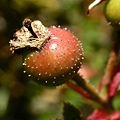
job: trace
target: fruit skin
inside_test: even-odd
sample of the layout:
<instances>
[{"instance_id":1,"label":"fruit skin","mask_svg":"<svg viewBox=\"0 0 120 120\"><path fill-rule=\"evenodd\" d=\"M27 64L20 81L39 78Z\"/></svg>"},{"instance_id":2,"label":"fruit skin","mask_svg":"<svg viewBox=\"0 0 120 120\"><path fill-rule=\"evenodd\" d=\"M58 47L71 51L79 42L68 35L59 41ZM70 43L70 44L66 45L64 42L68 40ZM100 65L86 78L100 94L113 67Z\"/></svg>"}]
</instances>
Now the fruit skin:
<instances>
[{"instance_id":1,"label":"fruit skin","mask_svg":"<svg viewBox=\"0 0 120 120\"><path fill-rule=\"evenodd\" d=\"M25 55L23 64L25 69L24 73L25 72L26 72L30 78L39 84L41 84L49 86L55 86L60 85L68 81L69 80L76 74L80 67L82 63L83 56L83 52L82 47L80 43L76 37L71 33L68 31L67 31L64 29L53 27L47 29L50 31L51 35L49 39L45 45L43 46L42 50L29 53L30 54Z\"/></svg>"},{"instance_id":2,"label":"fruit skin","mask_svg":"<svg viewBox=\"0 0 120 120\"><path fill-rule=\"evenodd\" d=\"M106 18L108 22L116 28L120 28L120 0L107 0L106 3L104 11L105 15Z\"/></svg>"}]
</instances>

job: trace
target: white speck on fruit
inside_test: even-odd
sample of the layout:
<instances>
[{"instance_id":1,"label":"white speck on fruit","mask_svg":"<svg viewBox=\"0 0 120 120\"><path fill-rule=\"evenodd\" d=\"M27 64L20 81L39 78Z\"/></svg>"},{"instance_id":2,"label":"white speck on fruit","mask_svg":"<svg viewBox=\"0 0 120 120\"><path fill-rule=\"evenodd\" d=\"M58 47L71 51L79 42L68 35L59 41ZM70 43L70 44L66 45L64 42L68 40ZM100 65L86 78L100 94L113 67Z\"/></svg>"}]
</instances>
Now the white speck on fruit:
<instances>
[{"instance_id":1,"label":"white speck on fruit","mask_svg":"<svg viewBox=\"0 0 120 120\"><path fill-rule=\"evenodd\" d=\"M57 44L53 44L49 47L51 51L52 51L56 50L58 45Z\"/></svg>"},{"instance_id":2,"label":"white speck on fruit","mask_svg":"<svg viewBox=\"0 0 120 120\"><path fill-rule=\"evenodd\" d=\"M41 74L42 73L39 73L39 77Z\"/></svg>"},{"instance_id":3,"label":"white speck on fruit","mask_svg":"<svg viewBox=\"0 0 120 120\"><path fill-rule=\"evenodd\" d=\"M77 62L79 60L76 59L75 61Z\"/></svg>"},{"instance_id":4,"label":"white speck on fruit","mask_svg":"<svg viewBox=\"0 0 120 120\"><path fill-rule=\"evenodd\" d=\"M73 73L76 73L76 71L73 71Z\"/></svg>"},{"instance_id":5,"label":"white speck on fruit","mask_svg":"<svg viewBox=\"0 0 120 120\"><path fill-rule=\"evenodd\" d=\"M26 73L26 71L23 71L23 73Z\"/></svg>"},{"instance_id":6,"label":"white speck on fruit","mask_svg":"<svg viewBox=\"0 0 120 120\"><path fill-rule=\"evenodd\" d=\"M64 68L60 67L61 70Z\"/></svg>"},{"instance_id":7,"label":"white speck on fruit","mask_svg":"<svg viewBox=\"0 0 120 120\"><path fill-rule=\"evenodd\" d=\"M65 75L62 75L62 77L65 77Z\"/></svg>"},{"instance_id":8,"label":"white speck on fruit","mask_svg":"<svg viewBox=\"0 0 120 120\"><path fill-rule=\"evenodd\" d=\"M71 75L71 73L68 74Z\"/></svg>"},{"instance_id":9,"label":"white speck on fruit","mask_svg":"<svg viewBox=\"0 0 120 120\"><path fill-rule=\"evenodd\" d=\"M29 77L31 77L30 73L28 76Z\"/></svg>"},{"instance_id":10,"label":"white speck on fruit","mask_svg":"<svg viewBox=\"0 0 120 120\"><path fill-rule=\"evenodd\" d=\"M75 45L78 47L79 47L79 44Z\"/></svg>"},{"instance_id":11,"label":"white speck on fruit","mask_svg":"<svg viewBox=\"0 0 120 120\"><path fill-rule=\"evenodd\" d=\"M47 83L47 81L44 82Z\"/></svg>"},{"instance_id":12,"label":"white speck on fruit","mask_svg":"<svg viewBox=\"0 0 120 120\"><path fill-rule=\"evenodd\" d=\"M40 68L42 65L43 64L40 64Z\"/></svg>"},{"instance_id":13,"label":"white speck on fruit","mask_svg":"<svg viewBox=\"0 0 120 120\"><path fill-rule=\"evenodd\" d=\"M67 60L68 59L65 59L65 63Z\"/></svg>"},{"instance_id":14,"label":"white speck on fruit","mask_svg":"<svg viewBox=\"0 0 120 120\"><path fill-rule=\"evenodd\" d=\"M77 68L79 69L81 67L78 66Z\"/></svg>"},{"instance_id":15,"label":"white speck on fruit","mask_svg":"<svg viewBox=\"0 0 120 120\"><path fill-rule=\"evenodd\" d=\"M23 63L23 66L27 65L25 64L27 63Z\"/></svg>"},{"instance_id":16,"label":"white speck on fruit","mask_svg":"<svg viewBox=\"0 0 120 120\"><path fill-rule=\"evenodd\" d=\"M72 51L75 52L75 50Z\"/></svg>"},{"instance_id":17,"label":"white speck on fruit","mask_svg":"<svg viewBox=\"0 0 120 120\"><path fill-rule=\"evenodd\" d=\"M75 38L74 34L72 37Z\"/></svg>"},{"instance_id":18,"label":"white speck on fruit","mask_svg":"<svg viewBox=\"0 0 120 120\"><path fill-rule=\"evenodd\" d=\"M84 58L85 57L80 58L83 60Z\"/></svg>"},{"instance_id":19,"label":"white speck on fruit","mask_svg":"<svg viewBox=\"0 0 120 120\"><path fill-rule=\"evenodd\" d=\"M79 63L82 64L82 62Z\"/></svg>"},{"instance_id":20,"label":"white speck on fruit","mask_svg":"<svg viewBox=\"0 0 120 120\"><path fill-rule=\"evenodd\" d=\"M74 58L71 58L72 61L74 61Z\"/></svg>"},{"instance_id":21,"label":"white speck on fruit","mask_svg":"<svg viewBox=\"0 0 120 120\"><path fill-rule=\"evenodd\" d=\"M66 67L67 69L69 68L67 67Z\"/></svg>"},{"instance_id":22,"label":"white speck on fruit","mask_svg":"<svg viewBox=\"0 0 120 120\"><path fill-rule=\"evenodd\" d=\"M53 78L56 79L56 77Z\"/></svg>"},{"instance_id":23,"label":"white speck on fruit","mask_svg":"<svg viewBox=\"0 0 120 120\"><path fill-rule=\"evenodd\" d=\"M52 28L56 28L56 26L52 26Z\"/></svg>"},{"instance_id":24,"label":"white speck on fruit","mask_svg":"<svg viewBox=\"0 0 120 120\"><path fill-rule=\"evenodd\" d=\"M67 30L67 28L64 28L64 30Z\"/></svg>"},{"instance_id":25,"label":"white speck on fruit","mask_svg":"<svg viewBox=\"0 0 120 120\"><path fill-rule=\"evenodd\" d=\"M73 67L70 68L73 69Z\"/></svg>"},{"instance_id":26,"label":"white speck on fruit","mask_svg":"<svg viewBox=\"0 0 120 120\"><path fill-rule=\"evenodd\" d=\"M51 74L48 75L51 76Z\"/></svg>"}]
</instances>

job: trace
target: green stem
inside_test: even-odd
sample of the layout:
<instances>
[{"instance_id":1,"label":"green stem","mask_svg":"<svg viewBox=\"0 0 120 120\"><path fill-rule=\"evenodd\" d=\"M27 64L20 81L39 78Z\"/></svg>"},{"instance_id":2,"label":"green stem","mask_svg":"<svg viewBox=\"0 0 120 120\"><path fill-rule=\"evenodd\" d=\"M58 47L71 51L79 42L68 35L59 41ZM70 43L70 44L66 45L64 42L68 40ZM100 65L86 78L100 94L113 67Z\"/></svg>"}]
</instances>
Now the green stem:
<instances>
[{"instance_id":1,"label":"green stem","mask_svg":"<svg viewBox=\"0 0 120 120\"><path fill-rule=\"evenodd\" d=\"M79 86L85 90L86 90L87 93L92 97L94 101L101 105L101 107L107 111L108 112L114 111L113 110L112 105L108 103L108 101L102 96L101 95L97 90L94 89L96 88L92 88L94 87L85 80L78 74L72 79L79 85Z\"/></svg>"}]
</instances>

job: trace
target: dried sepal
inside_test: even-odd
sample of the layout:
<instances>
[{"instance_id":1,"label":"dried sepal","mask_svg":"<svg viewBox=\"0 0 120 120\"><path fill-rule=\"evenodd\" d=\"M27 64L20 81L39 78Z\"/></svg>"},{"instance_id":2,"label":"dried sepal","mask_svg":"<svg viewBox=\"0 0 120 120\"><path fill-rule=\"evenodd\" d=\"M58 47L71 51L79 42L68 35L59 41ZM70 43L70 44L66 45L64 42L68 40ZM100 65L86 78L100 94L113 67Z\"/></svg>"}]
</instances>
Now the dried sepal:
<instances>
[{"instance_id":1,"label":"dried sepal","mask_svg":"<svg viewBox=\"0 0 120 120\"><path fill-rule=\"evenodd\" d=\"M12 52L13 53L17 50L22 49L28 47L35 48L39 50L40 50L43 44L50 36L50 32L39 20L35 21L32 22L30 19L25 19L23 22L23 27L16 32L15 33L13 36L13 38L14 39L10 40L9 44L10 42L10 49ZM31 27L31 31L30 29Z\"/></svg>"}]
</instances>

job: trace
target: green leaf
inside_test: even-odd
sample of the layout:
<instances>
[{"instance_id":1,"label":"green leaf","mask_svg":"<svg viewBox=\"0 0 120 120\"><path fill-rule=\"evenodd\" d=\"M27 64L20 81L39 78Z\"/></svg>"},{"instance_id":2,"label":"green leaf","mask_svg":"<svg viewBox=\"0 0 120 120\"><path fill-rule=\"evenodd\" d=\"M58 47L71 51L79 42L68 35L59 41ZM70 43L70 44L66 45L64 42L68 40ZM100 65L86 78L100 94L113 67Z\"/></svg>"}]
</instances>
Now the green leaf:
<instances>
[{"instance_id":1,"label":"green leaf","mask_svg":"<svg viewBox=\"0 0 120 120\"><path fill-rule=\"evenodd\" d=\"M64 120L82 120L82 116L79 110L75 107L69 103L64 102L63 113Z\"/></svg>"}]
</instances>

